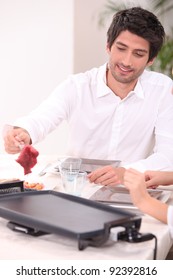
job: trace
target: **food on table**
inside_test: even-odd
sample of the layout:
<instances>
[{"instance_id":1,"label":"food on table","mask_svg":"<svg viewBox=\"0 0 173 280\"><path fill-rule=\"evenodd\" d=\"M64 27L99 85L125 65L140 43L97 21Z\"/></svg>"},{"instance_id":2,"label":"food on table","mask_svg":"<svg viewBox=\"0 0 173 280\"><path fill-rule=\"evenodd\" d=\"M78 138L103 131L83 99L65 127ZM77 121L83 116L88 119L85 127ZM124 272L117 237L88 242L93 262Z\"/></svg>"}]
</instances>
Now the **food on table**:
<instances>
[{"instance_id":1,"label":"food on table","mask_svg":"<svg viewBox=\"0 0 173 280\"><path fill-rule=\"evenodd\" d=\"M44 188L44 184L39 182L24 182L24 188L29 189L42 190Z\"/></svg>"},{"instance_id":2,"label":"food on table","mask_svg":"<svg viewBox=\"0 0 173 280\"><path fill-rule=\"evenodd\" d=\"M19 156L16 160L24 169L24 173L25 175L32 172L31 169L35 166L37 162L37 158L39 154L39 153L34 147L30 145L26 145L21 151L21 152Z\"/></svg>"}]
</instances>

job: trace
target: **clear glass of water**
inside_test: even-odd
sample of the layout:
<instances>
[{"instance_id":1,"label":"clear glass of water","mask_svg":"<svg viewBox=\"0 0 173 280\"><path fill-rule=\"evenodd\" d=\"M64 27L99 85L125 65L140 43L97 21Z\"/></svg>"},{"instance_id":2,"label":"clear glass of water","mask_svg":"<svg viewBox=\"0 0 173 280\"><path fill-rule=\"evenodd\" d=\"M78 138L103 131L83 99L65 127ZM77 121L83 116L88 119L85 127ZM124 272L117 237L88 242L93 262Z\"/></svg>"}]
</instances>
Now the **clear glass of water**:
<instances>
[{"instance_id":1,"label":"clear glass of water","mask_svg":"<svg viewBox=\"0 0 173 280\"><path fill-rule=\"evenodd\" d=\"M77 183L77 178L80 171L81 164L82 160L79 158L66 158L65 160L61 162L59 166L62 182L65 192L69 193L70 194L74 194L76 193Z\"/></svg>"}]
</instances>

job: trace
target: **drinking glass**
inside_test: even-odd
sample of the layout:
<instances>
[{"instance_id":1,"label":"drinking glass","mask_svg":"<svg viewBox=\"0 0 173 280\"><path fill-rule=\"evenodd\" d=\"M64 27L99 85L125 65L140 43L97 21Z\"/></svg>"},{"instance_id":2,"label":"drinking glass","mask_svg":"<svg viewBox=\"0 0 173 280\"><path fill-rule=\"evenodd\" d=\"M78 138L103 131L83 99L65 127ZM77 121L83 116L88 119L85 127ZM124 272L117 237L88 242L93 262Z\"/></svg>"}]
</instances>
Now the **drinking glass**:
<instances>
[{"instance_id":1,"label":"drinking glass","mask_svg":"<svg viewBox=\"0 0 173 280\"><path fill-rule=\"evenodd\" d=\"M59 166L62 182L65 192L69 193L70 194L74 194L78 192L76 192L77 182L77 178L80 171L81 164L82 160L79 158L67 158L61 162Z\"/></svg>"}]
</instances>

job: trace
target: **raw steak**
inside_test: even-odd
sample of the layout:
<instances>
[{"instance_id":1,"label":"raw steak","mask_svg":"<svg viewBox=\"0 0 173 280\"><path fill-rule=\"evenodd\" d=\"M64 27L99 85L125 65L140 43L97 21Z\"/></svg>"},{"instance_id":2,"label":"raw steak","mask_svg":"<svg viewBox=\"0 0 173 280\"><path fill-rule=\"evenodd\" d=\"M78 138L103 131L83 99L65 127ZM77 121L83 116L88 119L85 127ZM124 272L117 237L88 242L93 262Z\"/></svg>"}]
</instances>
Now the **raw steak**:
<instances>
[{"instance_id":1,"label":"raw steak","mask_svg":"<svg viewBox=\"0 0 173 280\"><path fill-rule=\"evenodd\" d=\"M34 147L30 145L26 145L21 151L20 155L19 156L16 161L24 168L24 173L25 175L32 172L31 169L32 168L36 165L37 161L37 157L39 154L39 153Z\"/></svg>"}]
</instances>

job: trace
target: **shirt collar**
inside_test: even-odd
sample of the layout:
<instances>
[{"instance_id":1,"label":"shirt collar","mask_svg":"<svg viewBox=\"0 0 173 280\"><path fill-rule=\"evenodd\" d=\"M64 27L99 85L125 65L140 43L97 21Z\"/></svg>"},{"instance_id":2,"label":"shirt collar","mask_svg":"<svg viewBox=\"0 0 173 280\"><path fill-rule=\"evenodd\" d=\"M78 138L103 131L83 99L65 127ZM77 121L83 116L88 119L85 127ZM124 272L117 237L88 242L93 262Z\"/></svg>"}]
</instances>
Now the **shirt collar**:
<instances>
[{"instance_id":1,"label":"shirt collar","mask_svg":"<svg viewBox=\"0 0 173 280\"><path fill-rule=\"evenodd\" d=\"M104 95L112 94L112 92L110 88L106 85L106 79L107 63L106 63L100 67L98 72L97 81L97 90L96 94L98 98L101 97L106 96ZM128 94L134 94L139 98L144 99L144 92L141 83L141 77L140 77L134 89L134 91L132 91Z\"/></svg>"},{"instance_id":2,"label":"shirt collar","mask_svg":"<svg viewBox=\"0 0 173 280\"><path fill-rule=\"evenodd\" d=\"M141 78L139 78L137 83L134 89L134 91L133 91L138 98L144 99L144 93L141 83Z\"/></svg>"},{"instance_id":3,"label":"shirt collar","mask_svg":"<svg viewBox=\"0 0 173 280\"><path fill-rule=\"evenodd\" d=\"M97 81L97 91L96 93L97 97L101 97L111 93L112 95L112 92L110 88L106 85L106 77L107 67L107 63L106 63L100 67L98 72Z\"/></svg>"}]
</instances>

